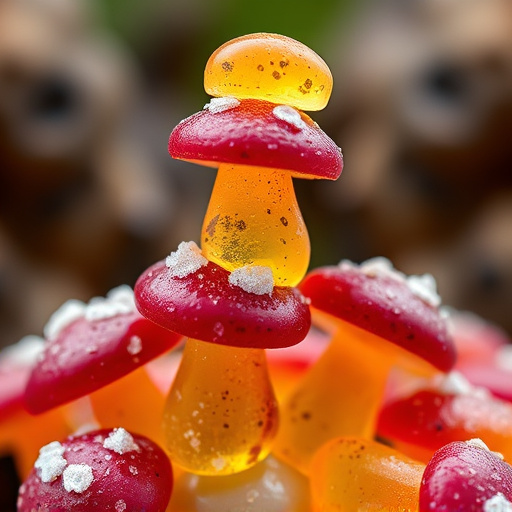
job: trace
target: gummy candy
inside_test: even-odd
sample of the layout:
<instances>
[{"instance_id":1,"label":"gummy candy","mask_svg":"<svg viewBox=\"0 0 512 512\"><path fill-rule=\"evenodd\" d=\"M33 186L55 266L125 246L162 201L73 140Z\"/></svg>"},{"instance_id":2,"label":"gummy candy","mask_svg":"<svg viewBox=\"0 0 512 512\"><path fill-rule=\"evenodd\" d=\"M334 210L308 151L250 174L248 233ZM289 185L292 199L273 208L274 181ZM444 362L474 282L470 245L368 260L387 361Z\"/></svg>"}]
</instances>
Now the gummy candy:
<instances>
[{"instance_id":1,"label":"gummy candy","mask_svg":"<svg viewBox=\"0 0 512 512\"><path fill-rule=\"evenodd\" d=\"M232 40L219 47L212 55L207 63L204 76L205 91L212 96L233 96L237 98L250 98L291 105L304 110L321 110L327 105L332 89L332 76L328 67L318 55L306 46L290 38L275 34L258 33L243 36Z\"/></svg>"},{"instance_id":2,"label":"gummy candy","mask_svg":"<svg viewBox=\"0 0 512 512\"><path fill-rule=\"evenodd\" d=\"M172 454L172 461L184 468L197 474L218 475L232 474L248 468L264 458L270 452L270 443L277 429L277 405L269 378L264 351L257 349L243 349L219 346L197 340L189 339L185 348L181 365L168 397L167 405L164 415L164 429L168 448Z\"/></svg>"},{"instance_id":3,"label":"gummy candy","mask_svg":"<svg viewBox=\"0 0 512 512\"><path fill-rule=\"evenodd\" d=\"M334 439L322 446L315 455L311 467L311 481L313 512L347 512L369 510L398 510L408 512L416 512L418 509L420 486L425 466L403 455L398 451L374 441L355 438L342 437Z\"/></svg>"}]
</instances>

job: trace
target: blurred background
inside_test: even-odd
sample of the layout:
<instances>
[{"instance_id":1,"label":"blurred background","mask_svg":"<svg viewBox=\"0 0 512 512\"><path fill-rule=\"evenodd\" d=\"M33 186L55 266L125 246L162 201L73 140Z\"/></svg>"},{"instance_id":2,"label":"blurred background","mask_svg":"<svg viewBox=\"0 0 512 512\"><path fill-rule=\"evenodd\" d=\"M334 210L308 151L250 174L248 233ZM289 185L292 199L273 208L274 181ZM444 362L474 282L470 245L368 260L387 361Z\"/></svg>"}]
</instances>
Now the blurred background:
<instances>
[{"instance_id":1,"label":"blurred background","mask_svg":"<svg viewBox=\"0 0 512 512\"><path fill-rule=\"evenodd\" d=\"M209 55L226 40L252 31L278 32L302 41L322 56L333 70L335 86L329 107L311 115L344 151L346 168L337 183L297 180L296 191L312 240L312 266L335 264L344 257L358 262L377 255L389 257L398 269L408 273L433 273L445 304L474 312L512 332L512 3L508 0L317 0L313 3L295 0L187 0L0 0L0 346L12 343L28 333L40 334L50 314L69 298L88 299L124 282L132 285L143 269L173 251L181 240L197 240L215 174L213 170L172 160L167 153L168 134L181 119L201 109L208 99L203 89L202 74Z\"/></svg>"}]
</instances>

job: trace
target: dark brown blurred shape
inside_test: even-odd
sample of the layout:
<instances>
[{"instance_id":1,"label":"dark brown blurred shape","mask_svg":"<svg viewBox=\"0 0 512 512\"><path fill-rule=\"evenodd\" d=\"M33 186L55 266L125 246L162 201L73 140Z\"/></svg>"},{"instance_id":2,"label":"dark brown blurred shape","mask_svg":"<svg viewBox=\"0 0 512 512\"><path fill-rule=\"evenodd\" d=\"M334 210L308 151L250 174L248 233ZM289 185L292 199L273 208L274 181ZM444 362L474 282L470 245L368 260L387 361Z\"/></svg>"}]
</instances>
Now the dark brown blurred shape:
<instances>
[{"instance_id":1,"label":"dark brown blurred shape","mask_svg":"<svg viewBox=\"0 0 512 512\"><path fill-rule=\"evenodd\" d=\"M391 258L400 270L415 273L433 272L436 276L444 301L458 308L470 308L512 331L512 253L512 212L510 207L512 183L512 4L509 0L381 0L368 3L349 36L343 34L332 46L332 54L326 56L333 69L335 84L332 101L321 124L344 149L345 171L336 186L319 184L317 192L324 201L318 205L335 229L328 235L334 251L350 257L361 258L381 254Z\"/></svg>"},{"instance_id":2,"label":"dark brown blurred shape","mask_svg":"<svg viewBox=\"0 0 512 512\"><path fill-rule=\"evenodd\" d=\"M172 210L172 186L160 176L160 162L151 155L137 135L146 129L136 115L145 101L137 64L119 42L99 31L86 0L3 0L0 4L0 319L0 345L10 343L31 332L39 333L49 315L69 297L87 299L123 282L133 283L136 275L155 258L150 249L168 228Z\"/></svg>"}]
</instances>

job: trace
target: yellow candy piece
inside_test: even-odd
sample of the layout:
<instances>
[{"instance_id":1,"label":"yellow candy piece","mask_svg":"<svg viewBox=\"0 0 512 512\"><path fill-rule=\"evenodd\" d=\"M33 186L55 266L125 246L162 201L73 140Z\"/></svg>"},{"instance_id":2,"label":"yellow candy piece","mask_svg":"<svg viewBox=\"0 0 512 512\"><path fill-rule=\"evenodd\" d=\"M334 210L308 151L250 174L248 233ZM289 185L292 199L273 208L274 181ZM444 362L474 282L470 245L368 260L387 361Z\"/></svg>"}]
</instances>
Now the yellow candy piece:
<instances>
[{"instance_id":1,"label":"yellow candy piece","mask_svg":"<svg viewBox=\"0 0 512 512\"><path fill-rule=\"evenodd\" d=\"M312 461L311 482L313 512L342 512L389 511L416 512L419 507L419 489L425 465L409 458L397 451L374 441L354 438L338 438L324 445L317 453Z\"/></svg>"},{"instance_id":2,"label":"yellow candy piece","mask_svg":"<svg viewBox=\"0 0 512 512\"><path fill-rule=\"evenodd\" d=\"M278 426L278 408L269 378L264 350L231 347L190 339L186 343L181 364L166 403L164 413L164 436L172 461L187 471L204 475L228 475L248 469L267 455Z\"/></svg>"},{"instance_id":3,"label":"yellow candy piece","mask_svg":"<svg viewBox=\"0 0 512 512\"><path fill-rule=\"evenodd\" d=\"M278 34L256 33L234 39L219 47L208 60L204 75L204 85L207 93L215 97L232 96L241 99L259 99L281 104L290 105L302 110L311 111L321 110L327 105L332 89L333 82L331 73L326 63L312 50L296 40Z\"/></svg>"},{"instance_id":4,"label":"yellow candy piece","mask_svg":"<svg viewBox=\"0 0 512 512\"><path fill-rule=\"evenodd\" d=\"M275 285L284 286L295 286L304 276L308 268L310 256L310 245L307 230L297 203L290 174L279 170L246 166L223 164L219 169L202 229L201 242L202 250L205 257L230 271L246 265L268 266L272 269Z\"/></svg>"}]
</instances>

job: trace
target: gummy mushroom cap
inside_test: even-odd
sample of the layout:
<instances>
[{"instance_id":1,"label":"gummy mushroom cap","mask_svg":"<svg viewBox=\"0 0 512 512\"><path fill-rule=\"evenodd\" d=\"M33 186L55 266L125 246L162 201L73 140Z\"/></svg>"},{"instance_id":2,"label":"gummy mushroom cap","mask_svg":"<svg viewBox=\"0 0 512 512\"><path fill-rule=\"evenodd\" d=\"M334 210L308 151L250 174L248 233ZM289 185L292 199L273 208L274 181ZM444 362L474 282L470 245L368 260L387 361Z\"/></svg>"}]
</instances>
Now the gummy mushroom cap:
<instances>
[{"instance_id":1,"label":"gummy mushroom cap","mask_svg":"<svg viewBox=\"0 0 512 512\"><path fill-rule=\"evenodd\" d=\"M172 468L167 455L159 446L147 438L136 434L131 434L123 429L93 431L83 435L70 437L61 443L54 442L41 449L39 458L31 472L20 488L18 499L18 512L31 512L35 510L51 510L57 512L66 512L72 510L76 512L103 511L128 511L143 510L149 512L164 512L170 499L173 482Z\"/></svg>"},{"instance_id":2,"label":"gummy mushroom cap","mask_svg":"<svg viewBox=\"0 0 512 512\"><path fill-rule=\"evenodd\" d=\"M146 319L135 310L117 314L105 318L91 319L81 316L66 325L46 342L46 347L40 358L33 368L25 390L25 405L31 413L38 414L86 395L122 377L174 347L182 339L180 335L163 328Z\"/></svg>"},{"instance_id":3,"label":"gummy mushroom cap","mask_svg":"<svg viewBox=\"0 0 512 512\"><path fill-rule=\"evenodd\" d=\"M435 453L425 469L420 490L420 512L480 511L485 512L510 510L511 504L506 502L512 502L512 467L501 459L498 454L492 452L479 440L473 440L466 442L458 441L445 445ZM490 506L493 502L497 504L501 504L501 508Z\"/></svg>"},{"instance_id":4,"label":"gummy mushroom cap","mask_svg":"<svg viewBox=\"0 0 512 512\"><path fill-rule=\"evenodd\" d=\"M315 309L330 315L390 342L418 356L440 370L448 371L455 365L455 349L444 320L437 308L416 294L408 284L405 278L380 273L368 273L362 268L349 263L318 269L307 275L299 287L303 294L311 300L311 306Z\"/></svg>"},{"instance_id":5,"label":"gummy mushroom cap","mask_svg":"<svg viewBox=\"0 0 512 512\"><path fill-rule=\"evenodd\" d=\"M271 293L258 294L249 292L229 282L230 272L212 262L208 262L197 270L181 277L173 275L163 260L146 270L139 278L135 286L135 295L137 306L142 314L155 323L188 337L224 345L252 348L281 348L293 345L303 340L308 332L311 322L309 307L304 298L295 288L274 286Z\"/></svg>"},{"instance_id":6,"label":"gummy mushroom cap","mask_svg":"<svg viewBox=\"0 0 512 512\"><path fill-rule=\"evenodd\" d=\"M245 100L239 101L233 98L222 98L225 104L215 103L215 99L202 111L195 114L178 124L170 135L168 148L171 157L217 167L221 163L237 164L287 170L295 177L336 180L342 172L343 160L340 148L306 115L289 106L254 100Z\"/></svg>"}]
</instances>

